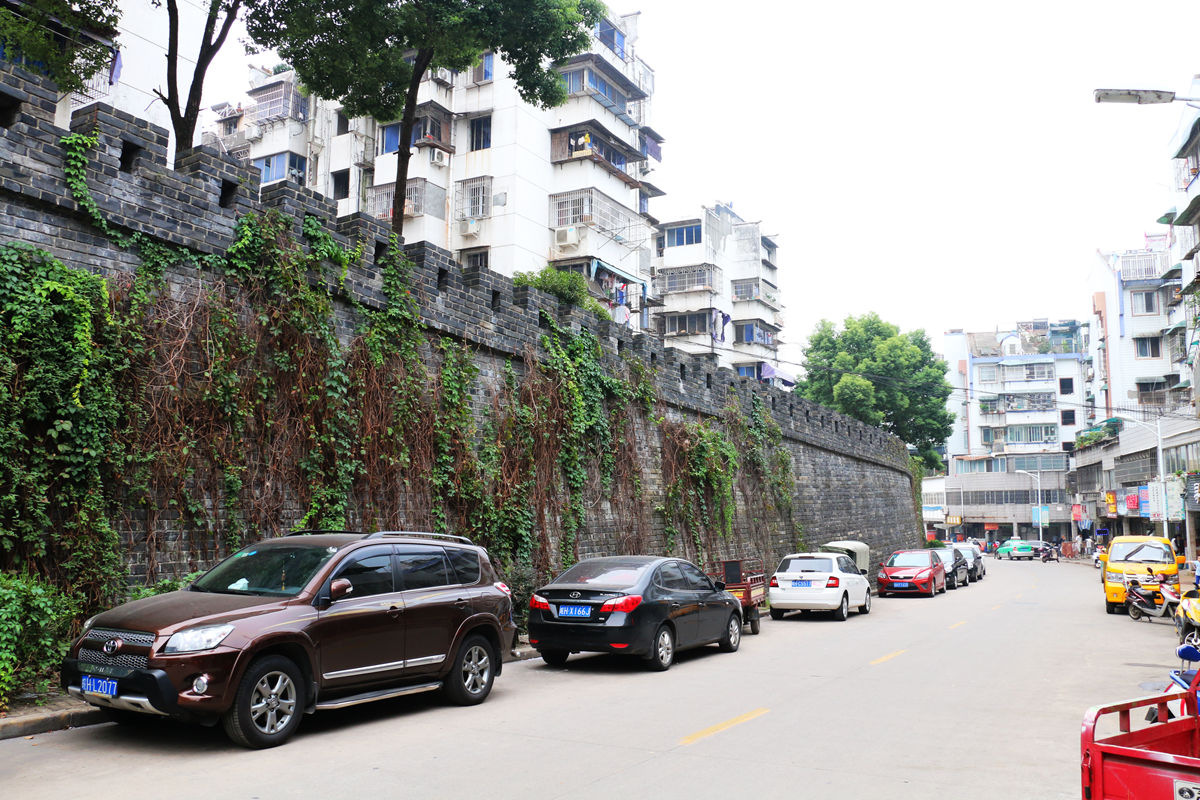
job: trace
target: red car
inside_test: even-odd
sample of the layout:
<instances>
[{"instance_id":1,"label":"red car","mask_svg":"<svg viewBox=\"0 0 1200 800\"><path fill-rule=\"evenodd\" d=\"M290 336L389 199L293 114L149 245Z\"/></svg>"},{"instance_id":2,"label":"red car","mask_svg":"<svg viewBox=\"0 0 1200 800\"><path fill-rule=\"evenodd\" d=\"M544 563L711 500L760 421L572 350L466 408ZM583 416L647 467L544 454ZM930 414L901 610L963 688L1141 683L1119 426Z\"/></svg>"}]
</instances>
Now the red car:
<instances>
[{"instance_id":1,"label":"red car","mask_svg":"<svg viewBox=\"0 0 1200 800\"><path fill-rule=\"evenodd\" d=\"M944 564L934 551L926 549L920 550L901 550L893 553L881 567L877 576L878 596L883 597L890 593L909 593L924 594L932 597L938 592L946 592L946 574Z\"/></svg>"}]
</instances>

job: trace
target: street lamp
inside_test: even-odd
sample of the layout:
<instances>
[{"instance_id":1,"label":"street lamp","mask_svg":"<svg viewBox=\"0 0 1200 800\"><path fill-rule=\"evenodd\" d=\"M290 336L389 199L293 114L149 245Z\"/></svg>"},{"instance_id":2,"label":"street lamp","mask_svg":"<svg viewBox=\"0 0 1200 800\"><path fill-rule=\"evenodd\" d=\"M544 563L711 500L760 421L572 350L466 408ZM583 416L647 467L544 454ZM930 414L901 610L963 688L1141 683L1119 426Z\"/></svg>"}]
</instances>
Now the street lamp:
<instances>
[{"instance_id":1,"label":"street lamp","mask_svg":"<svg viewBox=\"0 0 1200 800\"><path fill-rule=\"evenodd\" d=\"M1162 104L1176 101L1185 102L1200 102L1200 98L1178 97L1174 92L1162 90L1138 90L1096 89L1093 95L1096 103L1155 104Z\"/></svg>"},{"instance_id":2,"label":"street lamp","mask_svg":"<svg viewBox=\"0 0 1200 800\"><path fill-rule=\"evenodd\" d=\"M1044 541L1044 519L1043 508L1041 500L1041 483L1040 470L1037 474L1024 470L1018 470L1014 472L1025 474L1037 481L1037 495L1038 517L1038 537L1039 541Z\"/></svg>"}]
</instances>

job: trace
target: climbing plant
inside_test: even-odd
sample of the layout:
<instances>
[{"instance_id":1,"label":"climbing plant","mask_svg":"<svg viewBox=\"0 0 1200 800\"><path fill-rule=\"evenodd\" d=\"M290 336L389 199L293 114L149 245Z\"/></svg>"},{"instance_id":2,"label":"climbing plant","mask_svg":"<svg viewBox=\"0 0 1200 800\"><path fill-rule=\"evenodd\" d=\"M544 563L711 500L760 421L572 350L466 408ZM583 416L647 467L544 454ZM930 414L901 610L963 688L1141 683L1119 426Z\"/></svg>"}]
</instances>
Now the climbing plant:
<instances>
[{"instance_id":1,"label":"climbing plant","mask_svg":"<svg viewBox=\"0 0 1200 800\"><path fill-rule=\"evenodd\" d=\"M663 479L665 486L665 504L663 509L668 550L673 550L681 536L697 560L703 562L716 550L716 539L731 536L734 511L733 482L739 463L737 450L725 433L711 420L696 423L666 420L661 425L663 441Z\"/></svg>"}]
</instances>

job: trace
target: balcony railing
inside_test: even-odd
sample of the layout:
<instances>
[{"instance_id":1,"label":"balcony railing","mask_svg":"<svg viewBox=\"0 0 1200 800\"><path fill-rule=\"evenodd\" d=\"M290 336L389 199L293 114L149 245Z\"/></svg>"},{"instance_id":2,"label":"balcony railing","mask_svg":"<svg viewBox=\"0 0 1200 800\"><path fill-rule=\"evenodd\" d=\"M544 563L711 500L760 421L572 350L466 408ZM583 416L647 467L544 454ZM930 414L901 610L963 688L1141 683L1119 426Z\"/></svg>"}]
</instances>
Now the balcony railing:
<instances>
[{"instance_id":1,"label":"balcony railing","mask_svg":"<svg viewBox=\"0 0 1200 800\"><path fill-rule=\"evenodd\" d=\"M1164 252L1147 252L1145 253L1125 253L1120 255L1120 270L1122 279L1126 281L1135 280L1158 279L1167 268L1168 254Z\"/></svg>"},{"instance_id":2,"label":"balcony railing","mask_svg":"<svg viewBox=\"0 0 1200 800\"><path fill-rule=\"evenodd\" d=\"M395 184L391 183L368 188L367 201L367 214L386 221L391 218L393 209ZM425 179L413 179L408 182L405 197L403 215L407 217L419 216L424 213L423 208Z\"/></svg>"}]
</instances>

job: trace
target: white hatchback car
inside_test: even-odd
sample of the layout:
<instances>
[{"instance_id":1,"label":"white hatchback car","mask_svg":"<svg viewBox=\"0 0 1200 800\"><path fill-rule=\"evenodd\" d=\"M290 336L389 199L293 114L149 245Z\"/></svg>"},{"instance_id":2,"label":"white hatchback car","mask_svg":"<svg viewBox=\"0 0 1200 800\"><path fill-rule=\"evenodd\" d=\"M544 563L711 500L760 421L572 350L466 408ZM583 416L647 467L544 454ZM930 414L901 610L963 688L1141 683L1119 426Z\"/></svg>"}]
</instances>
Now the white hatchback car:
<instances>
[{"instance_id":1,"label":"white hatchback car","mask_svg":"<svg viewBox=\"0 0 1200 800\"><path fill-rule=\"evenodd\" d=\"M773 620L781 620L786 612L794 610L833 610L835 619L843 622L847 617L851 606L856 607L860 614L869 614L871 606L871 592L868 580L850 557L833 553L801 553L784 556L769 583L770 614Z\"/></svg>"}]
</instances>

